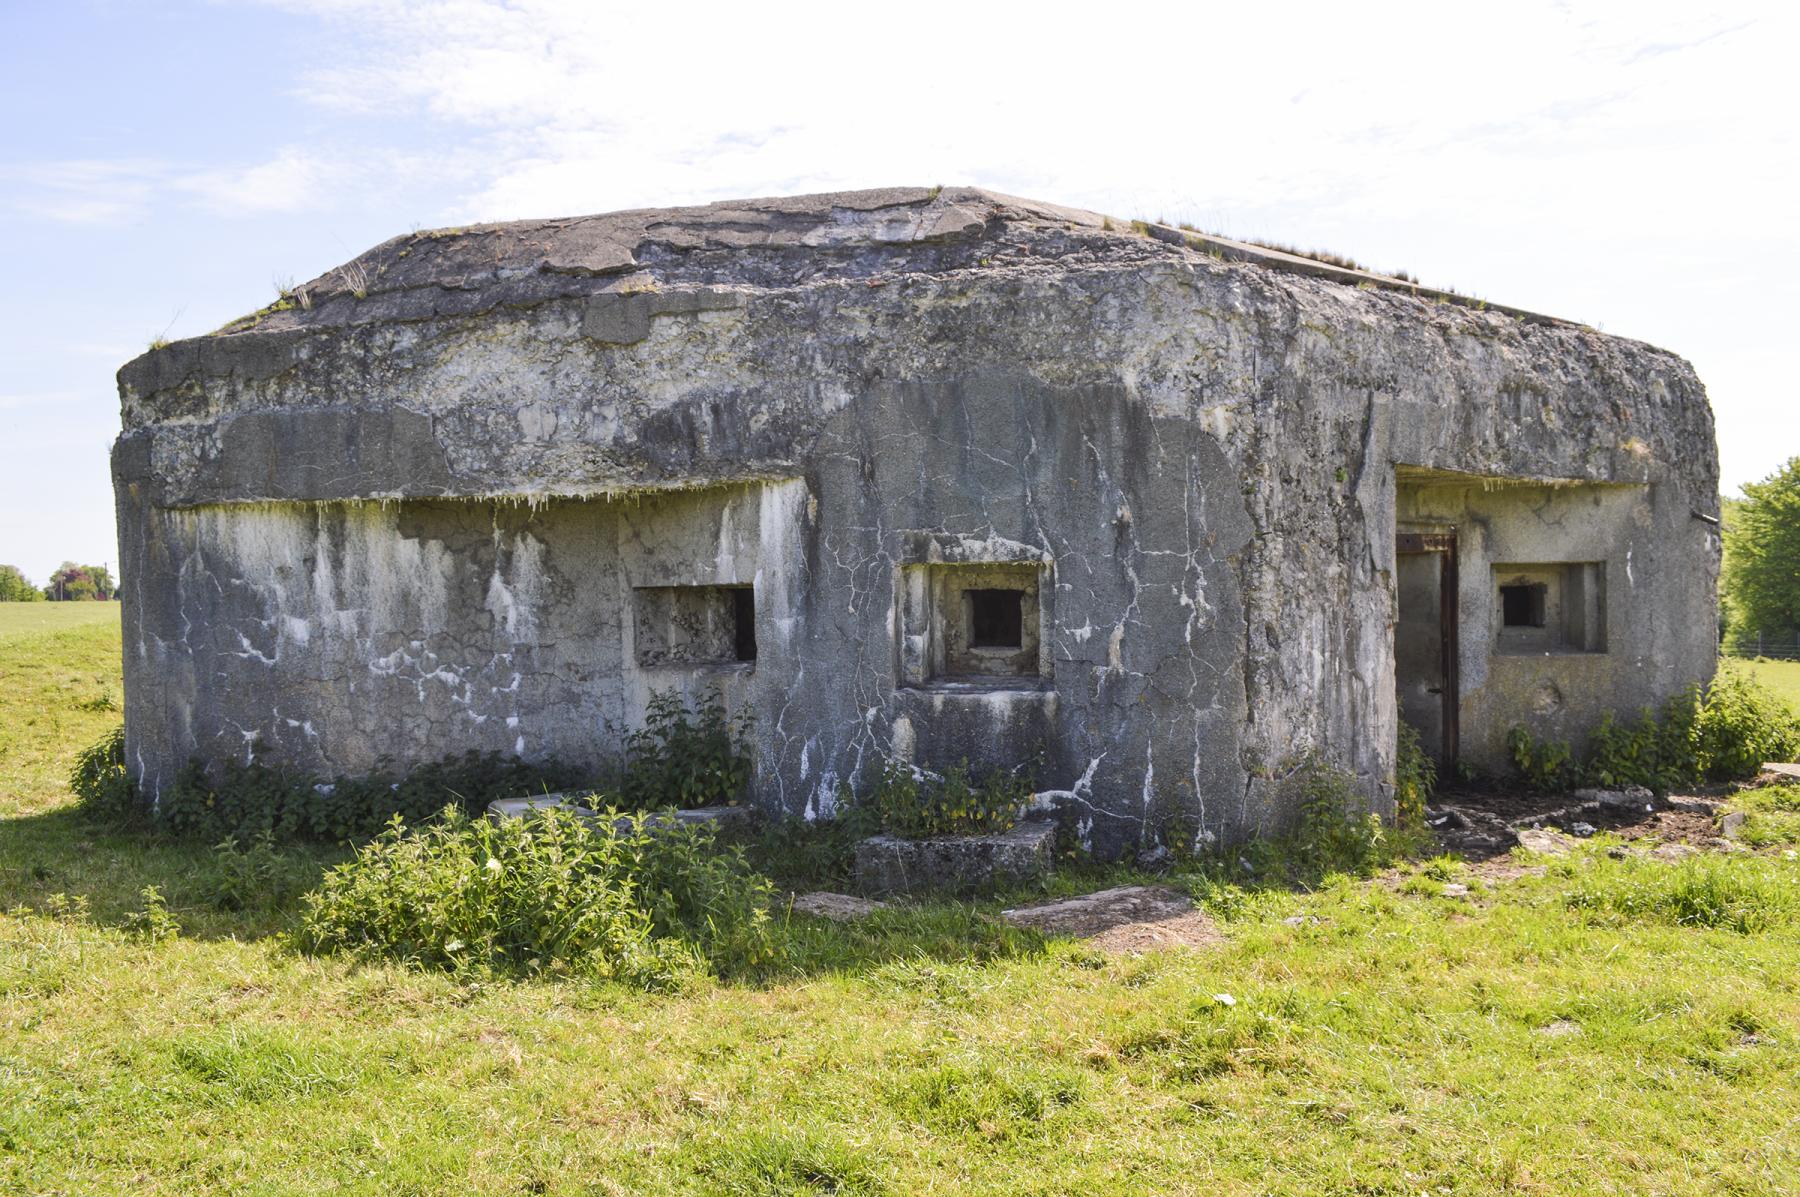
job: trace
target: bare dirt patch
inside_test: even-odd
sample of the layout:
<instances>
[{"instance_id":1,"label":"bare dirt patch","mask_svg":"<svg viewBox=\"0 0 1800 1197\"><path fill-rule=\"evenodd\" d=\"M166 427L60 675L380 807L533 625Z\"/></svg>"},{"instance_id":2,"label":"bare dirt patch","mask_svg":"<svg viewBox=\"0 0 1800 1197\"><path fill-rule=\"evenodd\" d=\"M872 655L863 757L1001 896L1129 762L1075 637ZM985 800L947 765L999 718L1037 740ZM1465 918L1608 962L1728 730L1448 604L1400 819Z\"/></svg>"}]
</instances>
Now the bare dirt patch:
<instances>
[{"instance_id":1,"label":"bare dirt patch","mask_svg":"<svg viewBox=\"0 0 1800 1197\"><path fill-rule=\"evenodd\" d=\"M843 922L866 917L878 910L887 908L888 903L824 890L794 895L791 904L792 910L797 913Z\"/></svg>"},{"instance_id":2,"label":"bare dirt patch","mask_svg":"<svg viewBox=\"0 0 1800 1197\"><path fill-rule=\"evenodd\" d=\"M1099 950L1119 954L1137 954L1170 947L1199 948L1222 942L1223 936L1212 919L1185 895L1165 886L1124 886L1072 898L1004 911L1000 917L1015 925L1034 928L1047 934L1067 935L1087 939Z\"/></svg>"},{"instance_id":3,"label":"bare dirt patch","mask_svg":"<svg viewBox=\"0 0 1800 1197\"><path fill-rule=\"evenodd\" d=\"M1697 788L1692 792L1653 798L1645 790L1627 801L1617 791L1602 799L1589 789L1572 794L1535 794L1514 789L1465 787L1446 788L1432 804L1427 817L1444 851L1465 858L1476 875L1490 881L1502 881L1534 871L1512 859L1512 850L1519 846L1550 855L1562 855L1581 840L1603 831L1624 839L1632 850L1652 851L1666 860L1697 851L1729 851L1737 847L1722 837L1718 817L1729 795L1739 787L1723 784Z\"/></svg>"}]
</instances>

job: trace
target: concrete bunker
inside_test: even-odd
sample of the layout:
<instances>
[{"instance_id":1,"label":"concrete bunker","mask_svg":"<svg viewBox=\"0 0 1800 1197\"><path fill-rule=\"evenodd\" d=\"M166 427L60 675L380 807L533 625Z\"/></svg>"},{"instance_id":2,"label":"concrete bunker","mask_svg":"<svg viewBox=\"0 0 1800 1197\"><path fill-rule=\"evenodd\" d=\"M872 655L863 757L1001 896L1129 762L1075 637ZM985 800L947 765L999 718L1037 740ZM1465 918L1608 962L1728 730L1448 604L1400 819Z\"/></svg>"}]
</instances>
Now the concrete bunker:
<instances>
[{"instance_id":1,"label":"concrete bunker","mask_svg":"<svg viewBox=\"0 0 1800 1197\"><path fill-rule=\"evenodd\" d=\"M882 190L489 226L399 237L299 289L307 299L146 354L120 371L124 429L113 454L125 581L127 761L150 802L185 762L248 758L338 775L480 749L583 762L615 755L658 692L717 696L754 718L755 799L773 812L826 816L889 758L993 767L1043 752L1042 801L1104 856L1172 842L1199 847L1282 829L1292 817L1285 763L1314 752L1353 775L1375 810L1388 810L1397 722L1409 721L1440 759L1502 769L1511 725L1578 741L1606 709L1636 709L1711 673L1717 532L1717 463L1704 389L1679 357L1587 328L1239 243L964 188Z\"/></svg>"}]
</instances>

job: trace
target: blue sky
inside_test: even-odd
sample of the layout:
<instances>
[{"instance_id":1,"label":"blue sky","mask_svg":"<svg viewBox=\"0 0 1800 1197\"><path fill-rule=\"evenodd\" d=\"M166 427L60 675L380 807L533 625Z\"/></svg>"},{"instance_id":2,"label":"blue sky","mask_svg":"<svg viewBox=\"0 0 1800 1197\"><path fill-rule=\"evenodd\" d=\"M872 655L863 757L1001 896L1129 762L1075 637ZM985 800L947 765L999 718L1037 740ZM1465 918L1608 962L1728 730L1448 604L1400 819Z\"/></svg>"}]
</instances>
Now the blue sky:
<instances>
[{"instance_id":1,"label":"blue sky","mask_svg":"<svg viewBox=\"0 0 1800 1197\"><path fill-rule=\"evenodd\" d=\"M1800 403L1786 359L1799 301L1796 18L1777 4L1521 3L1475 8L1438 3L1113 6L1104 11L941 4L614 5L573 0L0 1L0 189L6 270L0 294L0 557L39 581L62 560L116 561L106 450L119 425L113 372L156 337L196 336L408 228L895 183L970 183L1055 201L1328 249L1504 302L1564 315L1667 347L1692 359L1713 396L1728 492L1800 452Z\"/></svg>"}]
</instances>

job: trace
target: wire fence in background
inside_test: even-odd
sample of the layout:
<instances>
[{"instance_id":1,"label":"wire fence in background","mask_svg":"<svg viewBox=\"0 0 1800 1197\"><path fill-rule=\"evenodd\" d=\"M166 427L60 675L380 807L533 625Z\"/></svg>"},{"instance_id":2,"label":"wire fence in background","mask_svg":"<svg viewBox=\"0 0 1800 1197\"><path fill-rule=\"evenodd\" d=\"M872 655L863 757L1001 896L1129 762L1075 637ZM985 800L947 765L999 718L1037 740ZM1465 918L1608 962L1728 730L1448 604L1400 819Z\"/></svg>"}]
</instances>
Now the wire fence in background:
<instances>
[{"instance_id":1,"label":"wire fence in background","mask_svg":"<svg viewBox=\"0 0 1800 1197\"><path fill-rule=\"evenodd\" d=\"M1764 658L1780 660L1800 660L1800 637L1793 631L1774 633L1734 631L1728 634L1721 643L1720 652L1722 656L1747 659Z\"/></svg>"}]
</instances>

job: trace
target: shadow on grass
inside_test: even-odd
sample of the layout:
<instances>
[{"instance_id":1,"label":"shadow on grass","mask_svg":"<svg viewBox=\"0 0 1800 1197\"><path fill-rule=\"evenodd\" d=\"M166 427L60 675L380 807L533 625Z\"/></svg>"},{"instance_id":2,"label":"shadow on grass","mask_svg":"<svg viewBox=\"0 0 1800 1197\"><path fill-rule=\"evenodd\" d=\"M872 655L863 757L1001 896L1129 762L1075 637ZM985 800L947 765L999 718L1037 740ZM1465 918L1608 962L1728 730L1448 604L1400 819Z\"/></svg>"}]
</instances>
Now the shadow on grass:
<instances>
[{"instance_id":1,"label":"shadow on grass","mask_svg":"<svg viewBox=\"0 0 1800 1197\"><path fill-rule=\"evenodd\" d=\"M55 915L81 905L88 923L116 929L134 929L146 907L145 887L155 887L184 938L255 941L282 934L296 926L301 896L316 887L327 868L351 855L349 849L310 845L242 845L230 852L199 841L93 823L70 806L49 812L0 820L0 911L23 907ZM779 960L754 975L727 979L727 984L757 986L831 974L857 974L899 963L950 966L1042 955L1045 939L991 917L997 901L944 901L899 904L855 923L839 924L789 913L784 899L770 912L778 927Z\"/></svg>"},{"instance_id":2,"label":"shadow on grass","mask_svg":"<svg viewBox=\"0 0 1800 1197\"><path fill-rule=\"evenodd\" d=\"M146 906L145 887L155 887L183 935L191 938L256 940L291 928L300 896L315 886L326 869L348 855L348 850L309 845L239 846L249 850L229 851L197 841L94 823L70 806L48 812L0 820L0 911L25 906L39 911L82 904L89 922L106 927L129 928Z\"/></svg>"}]
</instances>

